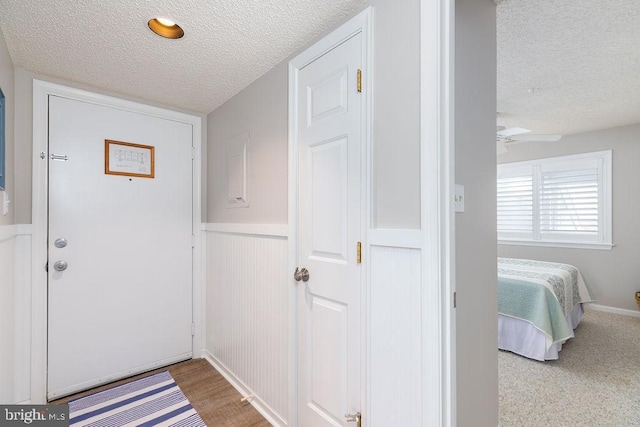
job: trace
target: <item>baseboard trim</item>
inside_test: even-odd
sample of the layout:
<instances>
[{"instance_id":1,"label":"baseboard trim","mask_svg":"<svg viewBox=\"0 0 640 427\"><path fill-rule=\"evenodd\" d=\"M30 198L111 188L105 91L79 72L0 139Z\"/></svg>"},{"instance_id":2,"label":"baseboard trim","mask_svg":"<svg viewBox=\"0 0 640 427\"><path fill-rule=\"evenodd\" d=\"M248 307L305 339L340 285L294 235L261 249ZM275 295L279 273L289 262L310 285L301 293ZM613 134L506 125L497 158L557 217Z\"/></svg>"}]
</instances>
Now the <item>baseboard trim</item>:
<instances>
[{"instance_id":1,"label":"baseboard trim","mask_svg":"<svg viewBox=\"0 0 640 427\"><path fill-rule=\"evenodd\" d=\"M203 350L202 354L203 354L202 358L208 361L244 398L250 395L254 395L252 399L248 399L250 404L270 423L274 426L287 426L288 424L279 416L258 396L247 386L240 380L207 350Z\"/></svg>"},{"instance_id":2,"label":"baseboard trim","mask_svg":"<svg viewBox=\"0 0 640 427\"><path fill-rule=\"evenodd\" d=\"M596 304L585 304L585 308L588 310L592 310L611 313L616 314L640 318L640 311L637 311L613 307Z\"/></svg>"},{"instance_id":3,"label":"baseboard trim","mask_svg":"<svg viewBox=\"0 0 640 427\"><path fill-rule=\"evenodd\" d=\"M211 232L250 235L266 236L277 237L288 237L289 231L289 226L286 224L248 224L230 223L204 223L202 227L204 231Z\"/></svg>"}]
</instances>

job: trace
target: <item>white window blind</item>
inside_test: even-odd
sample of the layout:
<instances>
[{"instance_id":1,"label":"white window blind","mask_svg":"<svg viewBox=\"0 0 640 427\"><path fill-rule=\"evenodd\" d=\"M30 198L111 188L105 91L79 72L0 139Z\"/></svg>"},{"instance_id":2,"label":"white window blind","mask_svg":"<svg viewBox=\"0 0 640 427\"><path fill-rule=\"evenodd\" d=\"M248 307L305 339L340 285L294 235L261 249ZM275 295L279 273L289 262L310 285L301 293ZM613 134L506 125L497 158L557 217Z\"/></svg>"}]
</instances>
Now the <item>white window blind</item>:
<instances>
[{"instance_id":1,"label":"white window blind","mask_svg":"<svg viewBox=\"0 0 640 427\"><path fill-rule=\"evenodd\" d=\"M497 201L498 207L497 211L498 221L500 231L512 234L527 235L531 235L533 228L533 176L531 174L522 176L513 176L498 178L497 187Z\"/></svg>"},{"instance_id":2,"label":"white window blind","mask_svg":"<svg viewBox=\"0 0 640 427\"><path fill-rule=\"evenodd\" d=\"M552 172L542 173L540 188L540 232L555 232L597 234L599 223L599 204L598 171L588 169L563 172Z\"/></svg>"},{"instance_id":3,"label":"white window blind","mask_svg":"<svg viewBox=\"0 0 640 427\"><path fill-rule=\"evenodd\" d=\"M497 192L497 204L498 236L502 243L516 242L539 243L561 246L566 244L611 246L611 151L598 152L498 165Z\"/></svg>"}]
</instances>

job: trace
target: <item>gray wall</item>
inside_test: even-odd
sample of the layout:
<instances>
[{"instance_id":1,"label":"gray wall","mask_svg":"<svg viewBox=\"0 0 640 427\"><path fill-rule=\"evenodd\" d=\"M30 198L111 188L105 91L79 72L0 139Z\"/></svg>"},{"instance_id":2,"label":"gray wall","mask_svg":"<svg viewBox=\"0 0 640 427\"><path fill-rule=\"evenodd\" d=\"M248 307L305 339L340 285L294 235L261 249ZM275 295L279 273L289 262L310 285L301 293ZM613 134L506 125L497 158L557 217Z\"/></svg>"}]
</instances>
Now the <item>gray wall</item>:
<instances>
[{"instance_id":1,"label":"gray wall","mask_svg":"<svg viewBox=\"0 0 640 427\"><path fill-rule=\"evenodd\" d=\"M287 61L281 63L208 115L207 121L209 146L208 161L208 222L287 224L288 172L288 94ZM249 132L249 158L247 191L249 207L229 208L227 197L226 140L244 132Z\"/></svg>"},{"instance_id":2,"label":"gray wall","mask_svg":"<svg viewBox=\"0 0 640 427\"><path fill-rule=\"evenodd\" d=\"M287 59L214 111L208 115L209 137L209 195L208 222L287 223L287 113ZM372 0L368 3L374 6L375 55L374 72L373 179L373 206L374 228L420 228L419 105L419 1ZM250 134L248 193L250 207L227 209L226 186L225 143L230 137L246 131Z\"/></svg>"},{"instance_id":3,"label":"gray wall","mask_svg":"<svg viewBox=\"0 0 640 427\"><path fill-rule=\"evenodd\" d=\"M373 228L393 228L420 229L420 151L419 147L420 101L419 75L420 71L420 12L419 1L370 0L370 4L374 6L374 64L373 177L372 187L373 209Z\"/></svg>"},{"instance_id":4,"label":"gray wall","mask_svg":"<svg viewBox=\"0 0 640 427\"><path fill-rule=\"evenodd\" d=\"M5 151L6 178L5 182L8 195L11 201L14 197L15 193L14 164L14 103L15 99L14 82L14 69L13 64L7 49L3 34L0 31L0 87L5 97L5 142L6 146ZM2 214L0 209L0 225L14 224L14 212L13 203L9 207L9 212L6 216Z\"/></svg>"},{"instance_id":5,"label":"gray wall","mask_svg":"<svg viewBox=\"0 0 640 427\"><path fill-rule=\"evenodd\" d=\"M114 93L90 87L86 85L33 73L23 69L15 68L15 87L17 95L15 106L15 140L17 141L15 149L15 162L17 166L15 172L15 219L17 223L26 224L31 224L32 196L32 158L33 144L32 134L33 112L33 79L50 82L118 98L155 106L202 117L202 136L203 158L202 170L203 176L202 207L202 218L206 218L206 144L206 117L196 112L179 109L135 98L122 94Z\"/></svg>"},{"instance_id":6,"label":"gray wall","mask_svg":"<svg viewBox=\"0 0 640 427\"><path fill-rule=\"evenodd\" d=\"M456 0L455 65L455 154L456 182L465 186L465 212L455 214L455 265L457 300L456 318L457 328L457 414L459 426L497 426L498 420L497 325L496 163L495 128L496 96L496 63L495 4L490 0Z\"/></svg>"},{"instance_id":7,"label":"gray wall","mask_svg":"<svg viewBox=\"0 0 640 427\"><path fill-rule=\"evenodd\" d=\"M614 246L612 250L576 249L499 245L498 256L553 261L571 264L579 268L594 292L598 304L630 310L638 310L634 296L635 292L640 290L640 280L638 276L638 265L640 258L640 200L637 196L640 179L640 124L565 136L560 141L552 143L526 143L509 145L507 153L498 157L498 162L502 163L613 149L613 240Z\"/></svg>"}]
</instances>

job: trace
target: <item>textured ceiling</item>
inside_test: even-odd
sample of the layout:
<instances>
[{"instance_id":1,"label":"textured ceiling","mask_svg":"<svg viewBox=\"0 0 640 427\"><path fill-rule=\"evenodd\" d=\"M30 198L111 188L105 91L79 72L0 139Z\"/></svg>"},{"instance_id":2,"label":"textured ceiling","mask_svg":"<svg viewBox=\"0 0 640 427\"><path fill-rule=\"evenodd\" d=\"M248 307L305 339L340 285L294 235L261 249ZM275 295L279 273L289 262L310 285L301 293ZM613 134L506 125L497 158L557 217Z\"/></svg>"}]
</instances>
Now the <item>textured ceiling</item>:
<instances>
[{"instance_id":1,"label":"textured ceiling","mask_svg":"<svg viewBox=\"0 0 640 427\"><path fill-rule=\"evenodd\" d=\"M640 0L504 0L497 3L498 83L497 105L503 125L510 127L518 126L530 129L537 133L569 134L636 123L640 123Z\"/></svg>"},{"instance_id":2,"label":"textured ceiling","mask_svg":"<svg viewBox=\"0 0 640 427\"><path fill-rule=\"evenodd\" d=\"M203 113L210 112L278 63L322 33L334 27L364 4L364 0L85 0L0 0L0 26L15 66L47 75L87 84L99 88ZM153 34L147 27L147 20L157 16L173 19L185 30L186 35L180 40L163 39Z\"/></svg>"}]
</instances>

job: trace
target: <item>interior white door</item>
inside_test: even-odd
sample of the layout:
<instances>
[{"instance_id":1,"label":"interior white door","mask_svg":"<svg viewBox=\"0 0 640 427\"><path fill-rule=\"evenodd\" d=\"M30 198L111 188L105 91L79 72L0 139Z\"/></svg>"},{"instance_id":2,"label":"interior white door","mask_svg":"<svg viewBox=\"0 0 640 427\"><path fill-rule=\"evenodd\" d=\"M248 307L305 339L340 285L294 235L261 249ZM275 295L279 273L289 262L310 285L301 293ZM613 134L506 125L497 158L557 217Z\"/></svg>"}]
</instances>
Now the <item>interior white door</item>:
<instances>
[{"instance_id":1,"label":"interior white door","mask_svg":"<svg viewBox=\"0 0 640 427\"><path fill-rule=\"evenodd\" d=\"M192 125L95 104L53 96L49 96L49 154L55 158L49 160L48 398L52 399L163 365L190 358L192 351ZM154 147L154 178L105 174L105 139ZM118 154L128 161L134 158L144 163L151 160L141 152L118 145ZM57 261L66 261L66 269L58 272L54 267ZM149 164L140 164L144 173Z\"/></svg>"},{"instance_id":2,"label":"interior white door","mask_svg":"<svg viewBox=\"0 0 640 427\"><path fill-rule=\"evenodd\" d=\"M308 427L346 425L345 414L360 412L361 360L361 309L360 305L361 285L361 268L357 259L357 245L361 238L361 184L362 102L357 87L357 75L362 63L361 35L357 34L300 70L298 84L298 117L299 171L298 266L309 270L309 280L298 284L298 425Z\"/></svg>"}]
</instances>

